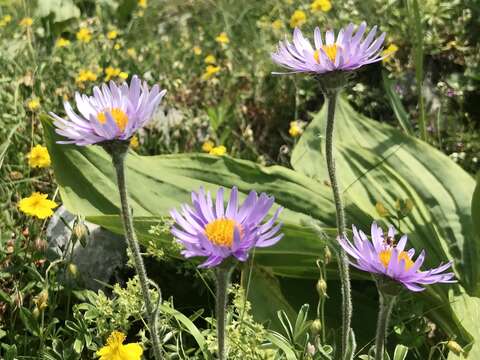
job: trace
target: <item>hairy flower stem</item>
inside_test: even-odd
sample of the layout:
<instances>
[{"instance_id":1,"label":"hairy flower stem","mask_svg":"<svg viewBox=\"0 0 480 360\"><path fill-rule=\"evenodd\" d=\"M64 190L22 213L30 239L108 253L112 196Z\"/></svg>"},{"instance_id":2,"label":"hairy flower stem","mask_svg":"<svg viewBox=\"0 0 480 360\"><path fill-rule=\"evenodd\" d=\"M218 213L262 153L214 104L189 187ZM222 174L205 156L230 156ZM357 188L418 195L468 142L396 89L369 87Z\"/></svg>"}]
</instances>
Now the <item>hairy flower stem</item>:
<instances>
[{"instance_id":1,"label":"hairy flower stem","mask_svg":"<svg viewBox=\"0 0 480 360\"><path fill-rule=\"evenodd\" d=\"M229 285L232 272L234 268L233 264L227 260L216 268L216 315L217 329L218 351L218 360L227 360L225 349L226 327L226 314L227 300L228 296L227 291Z\"/></svg>"},{"instance_id":2,"label":"hairy flower stem","mask_svg":"<svg viewBox=\"0 0 480 360\"><path fill-rule=\"evenodd\" d=\"M130 249L133 255L134 266L140 282L143 296L146 306L147 317L154 356L156 360L162 359L161 348L155 316L156 310L153 306L149 292L149 282L143 260L141 254L139 244L135 234L131 210L128 202L128 198L125 171L125 158L128 148L120 145L106 148L110 153L112 157L112 161L116 172L118 189L119 189L121 204L121 212L125 236L127 240Z\"/></svg>"},{"instance_id":3,"label":"hairy flower stem","mask_svg":"<svg viewBox=\"0 0 480 360\"><path fill-rule=\"evenodd\" d=\"M391 313L393 306L395 302L396 296L389 295L383 293L379 289L379 312L378 316L376 333L375 352L375 360L384 360L386 334Z\"/></svg>"},{"instance_id":4,"label":"hairy flower stem","mask_svg":"<svg viewBox=\"0 0 480 360\"><path fill-rule=\"evenodd\" d=\"M325 148L327 167L335 205L336 210L337 236L345 236L345 215L336 175L335 162L333 152L333 137L335 112L337 96L337 91L327 93L328 105L326 132L326 139ZM341 282L342 302L342 355L341 359L347 360L348 353L348 349L352 311L351 294L349 269L348 258L344 250L340 247L338 255L338 264Z\"/></svg>"}]
</instances>

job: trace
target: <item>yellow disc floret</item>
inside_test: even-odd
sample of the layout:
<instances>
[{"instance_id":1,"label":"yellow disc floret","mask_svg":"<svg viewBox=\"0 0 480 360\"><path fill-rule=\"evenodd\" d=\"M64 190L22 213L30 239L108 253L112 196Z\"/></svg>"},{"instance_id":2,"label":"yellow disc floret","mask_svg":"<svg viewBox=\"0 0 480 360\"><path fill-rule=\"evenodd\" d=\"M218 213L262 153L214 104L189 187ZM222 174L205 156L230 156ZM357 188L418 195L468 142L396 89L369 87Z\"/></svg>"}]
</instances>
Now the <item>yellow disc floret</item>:
<instances>
[{"instance_id":1,"label":"yellow disc floret","mask_svg":"<svg viewBox=\"0 0 480 360\"><path fill-rule=\"evenodd\" d=\"M337 44L332 44L334 45L327 45L321 47L329 59L333 62L335 61L338 48ZM314 58L317 63L320 63L320 49L317 49L314 53Z\"/></svg>"},{"instance_id":2,"label":"yellow disc floret","mask_svg":"<svg viewBox=\"0 0 480 360\"><path fill-rule=\"evenodd\" d=\"M381 251L378 256L380 261L384 266L387 269L390 262L392 254L392 249L387 249ZM414 264L407 252L403 251L398 254L398 261L399 261L403 260L405 264L405 270L408 271Z\"/></svg>"},{"instance_id":3,"label":"yellow disc floret","mask_svg":"<svg viewBox=\"0 0 480 360\"><path fill-rule=\"evenodd\" d=\"M98 114L97 117L98 121L102 124L106 123L107 117L106 112L109 112L120 130L123 132L125 129L128 122L128 117L126 113L122 110L118 108L112 108L112 109L104 111Z\"/></svg>"},{"instance_id":4,"label":"yellow disc floret","mask_svg":"<svg viewBox=\"0 0 480 360\"><path fill-rule=\"evenodd\" d=\"M213 221L209 223L205 226L205 234L210 242L212 242L214 245L221 246L231 247L233 243L235 229L237 228L241 235L241 226L231 219L222 218Z\"/></svg>"}]
</instances>

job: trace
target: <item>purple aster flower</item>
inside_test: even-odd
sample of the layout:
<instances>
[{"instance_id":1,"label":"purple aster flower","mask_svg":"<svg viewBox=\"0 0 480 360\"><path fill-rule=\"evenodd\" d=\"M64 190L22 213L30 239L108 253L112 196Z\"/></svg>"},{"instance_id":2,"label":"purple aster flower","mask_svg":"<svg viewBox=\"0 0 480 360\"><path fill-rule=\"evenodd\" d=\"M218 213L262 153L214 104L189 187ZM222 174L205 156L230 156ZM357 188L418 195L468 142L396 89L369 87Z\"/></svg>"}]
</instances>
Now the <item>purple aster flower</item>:
<instances>
[{"instance_id":1,"label":"purple aster flower","mask_svg":"<svg viewBox=\"0 0 480 360\"><path fill-rule=\"evenodd\" d=\"M335 39L334 31L330 30L326 32L324 42L322 38L321 30L317 27L314 32L314 46L313 48L309 40L305 39L301 31L297 28L294 29L293 38L293 44L286 40L284 42L280 41L276 52L271 55L274 62L290 70L290 73L307 73L322 74L335 71L351 71L359 68L364 65L376 62L383 59L382 52L385 33L382 33L379 37L375 39L375 35L377 31L377 27L375 25L364 39L363 38L367 25L363 21L355 33L354 30L354 24L349 24L346 28L342 28Z\"/></svg>"},{"instance_id":2,"label":"purple aster flower","mask_svg":"<svg viewBox=\"0 0 480 360\"><path fill-rule=\"evenodd\" d=\"M69 102L63 103L68 120L64 119L53 113L49 113L53 117L57 133L67 138L68 140L58 142L67 144L72 143L81 146L94 144L112 140L129 140L139 128L143 126L151 117L167 90L161 90L157 84L151 89L135 75L132 79L130 85L124 83L118 86L112 81L108 84L93 87L93 96L75 93L75 101L79 114L75 113Z\"/></svg>"},{"instance_id":3,"label":"purple aster flower","mask_svg":"<svg viewBox=\"0 0 480 360\"><path fill-rule=\"evenodd\" d=\"M403 235L397 244L395 244L395 229L390 225L386 239L381 228L374 222L371 227L371 235L372 241L369 241L367 237L362 231L358 231L356 227L352 225L354 245L346 238L339 239L340 244L343 248L353 259L351 265L361 270L368 272L385 276L403 284L408 289L416 292L425 290L419 285L425 285L437 283L452 283L457 281L452 279L454 276L453 272L443 273L452 266L452 261L433 269L422 271L420 269L425 259L425 251L423 250L414 262L413 257L416 251L412 248L406 252L405 248L407 240L407 235Z\"/></svg>"},{"instance_id":4,"label":"purple aster flower","mask_svg":"<svg viewBox=\"0 0 480 360\"><path fill-rule=\"evenodd\" d=\"M171 231L177 241L184 246L182 253L185 257L206 256L207 260L199 266L209 268L218 265L225 259L231 256L243 262L247 260L250 249L257 247L266 247L274 245L282 238L284 234L277 234L282 224L274 225L282 208L278 208L272 217L268 221L262 222L274 203L274 198L263 193L258 196L255 191L251 191L241 206L238 205L238 189L233 186L226 210L224 206L224 188L219 188L215 201L213 202L210 192L205 193L202 188L197 192L192 192L192 207L186 204L181 205L182 214L175 209L170 213L176 223Z\"/></svg>"}]
</instances>

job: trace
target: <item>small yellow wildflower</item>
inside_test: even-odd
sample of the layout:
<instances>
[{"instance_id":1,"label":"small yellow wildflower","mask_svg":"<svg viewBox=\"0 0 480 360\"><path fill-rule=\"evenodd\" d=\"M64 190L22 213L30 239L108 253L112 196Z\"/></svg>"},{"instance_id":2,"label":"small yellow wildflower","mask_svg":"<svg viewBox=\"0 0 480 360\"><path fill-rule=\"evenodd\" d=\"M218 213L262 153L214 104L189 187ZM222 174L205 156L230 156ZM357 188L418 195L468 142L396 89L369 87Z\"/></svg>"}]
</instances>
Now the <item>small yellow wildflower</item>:
<instances>
[{"instance_id":1,"label":"small yellow wildflower","mask_svg":"<svg viewBox=\"0 0 480 360\"><path fill-rule=\"evenodd\" d=\"M385 62L387 62L391 60L393 54L395 54L399 49L397 45L393 43L391 43L384 51L383 49L382 56L386 57L382 60Z\"/></svg>"},{"instance_id":2,"label":"small yellow wildflower","mask_svg":"<svg viewBox=\"0 0 480 360\"><path fill-rule=\"evenodd\" d=\"M127 72L123 72L123 71L119 73L118 77L124 80L126 80L128 78L128 74Z\"/></svg>"},{"instance_id":3,"label":"small yellow wildflower","mask_svg":"<svg viewBox=\"0 0 480 360\"><path fill-rule=\"evenodd\" d=\"M202 145L202 151L207 152L205 153L209 153L214 147L214 143L211 141L205 141Z\"/></svg>"},{"instance_id":4,"label":"small yellow wildflower","mask_svg":"<svg viewBox=\"0 0 480 360\"><path fill-rule=\"evenodd\" d=\"M48 194L44 194L37 192L33 192L30 197L24 198L20 200L18 205L20 210L27 215L34 216L40 219L44 219L53 215L52 209L58 206L54 201L47 199Z\"/></svg>"},{"instance_id":5,"label":"small yellow wildflower","mask_svg":"<svg viewBox=\"0 0 480 360\"><path fill-rule=\"evenodd\" d=\"M42 168L47 167L51 165L51 161L47 148L41 145L35 145L27 155L29 166L34 167Z\"/></svg>"},{"instance_id":6,"label":"small yellow wildflower","mask_svg":"<svg viewBox=\"0 0 480 360\"><path fill-rule=\"evenodd\" d=\"M139 148L140 145L139 140L137 135L134 135L131 139L129 144L131 148L135 150Z\"/></svg>"},{"instance_id":7,"label":"small yellow wildflower","mask_svg":"<svg viewBox=\"0 0 480 360\"><path fill-rule=\"evenodd\" d=\"M4 27L9 24L12 20L12 16L10 15L7 15L3 16L0 20L0 27Z\"/></svg>"},{"instance_id":8,"label":"small yellow wildflower","mask_svg":"<svg viewBox=\"0 0 480 360\"><path fill-rule=\"evenodd\" d=\"M221 145L219 146L217 146L211 149L209 152L210 155L214 155L218 156L225 155L227 150L225 146Z\"/></svg>"},{"instance_id":9,"label":"small yellow wildflower","mask_svg":"<svg viewBox=\"0 0 480 360\"><path fill-rule=\"evenodd\" d=\"M299 122L297 121L294 121L290 122L289 134L293 137L297 137L301 135L303 133L303 129Z\"/></svg>"},{"instance_id":10,"label":"small yellow wildflower","mask_svg":"<svg viewBox=\"0 0 480 360\"><path fill-rule=\"evenodd\" d=\"M37 110L40 106L40 102L37 98L33 98L27 102L27 108L32 112Z\"/></svg>"},{"instance_id":11,"label":"small yellow wildflower","mask_svg":"<svg viewBox=\"0 0 480 360\"><path fill-rule=\"evenodd\" d=\"M33 23L33 19L30 17L26 17L22 19L21 20L19 23L21 26L26 27L30 27Z\"/></svg>"},{"instance_id":12,"label":"small yellow wildflower","mask_svg":"<svg viewBox=\"0 0 480 360\"><path fill-rule=\"evenodd\" d=\"M112 30L106 33L108 34L106 35L108 39L112 40L118 37L118 32L116 30Z\"/></svg>"},{"instance_id":13,"label":"small yellow wildflower","mask_svg":"<svg viewBox=\"0 0 480 360\"><path fill-rule=\"evenodd\" d=\"M135 49L133 48L128 48L126 52L127 52L127 55L133 58L135 58L137 54Z\"/></svg>"},{"instance_id":14,"label":"small yellow wildflower","mask_svg":"<svg viewBox=\"0 0 480 360\"><path fill-rule=\"evenodd\" d=\"M204 62L207 64L214 64L216 63L216 59L215 56L210 54L205 57Z\"/></svg>"},{"instance_id":15,"label":"small yellow wildflower","mask_svg":"<svg viewBox=\"0 0 480 360\"><path fill-rule=\"evenodd\" d=\"M133 343L122 345L126 337L123 333L116 331L112 332L107 341L107 345L106 345L96 352L97 356L101 356L99 360L140 360L143 352L143 350L139 343Z\"/></svg>"},{"instance_id":16,"label":"small yellow wildflower","mask_svg":"<svg viewBox=\"0 0 480 360\"><path fill-rule=\"evenodd\" d=\"M202 53L202 49L200 47L196 46L194 46L193 49L193 53L197 56L201 55Z\"/></svg>"},{"instance_id":17,"label":"small yellow wildflower","mask_svg":"<svg viewBox=\"0 0 480 360\"><path fill-rule=\"evenodd\" d=\"M296 10L292 15L290 19L290 27L292 28L301 27L306 21L306 14L304 11L300 10Z\"/></svg>"},{"instance_id":18,"label":"small yellow wildflower","mask_svg":"<svg viewBox=\"0 0 480 360\"><path fill-rule=\"evenodd\" d=\"M120 43L115 43L114 48L116 50L122 49L120 48L122 47Z\"/></svg>"},{"instance_id":19,"label":"small yellow wildflower","mask_svg":"<svg viewBox=\"0 0 480 360\"><path fill-rule=\"evenodd\" d=\"M63 48L69 46L70 44L70 40L66 39L62 37L61 37L56 40L55 46L59 48Z\"/></svg>"},{"instance_id":20,"label":"small yellow wildflower","mask_svg":"<svg viewBox=\"0 0 480 360\"><path fill-rule=\"evenodd\" d=\"M93 72L90 70L85 69L81 69L79 72L79 73L76 78L76 82L79 83L81 83L89 81L96 81L97 79L97 75Z\"/></svg>"},{"instance_id":21,"label":"small yellow wildflower","mask_svg":"<svg viewBox=\"0 0 480 360\"><path fill-rule=\"evenodd\" d=\"M106 68L105 71L106 76L105 77L105 81L108 81L114 77L115 77L119 76L122 72L119 68L115 68L110 66ZM127 76L128 78L128 73Z\"/></svg>"},{"instance_id":22,"label":"small yellow wildflower","mask_svg":"<svg viewBox=\"0 0 480 360\"><path fill-rule=\"evenodd\" d=\"M311 11L314 12L320 12L318 11L324 12L328 12L331 10L332 6L330 0L314 0L311 4Z\"/></svg>"},{"instance_id":23,"label":"small yellow wildflower","mask_svg":"<svg viewBox=\"0 0 480 360\"><path fill-rule=\"evenodd\" d=\"M220 66L208 65L202 77L203 80L207 80L211 78L213 76L221 70Z\"/></svg>"},{"instance_id":24,"label":"small yellow wildflower","mask_svg":"<svg viewBox=\"0 0 480 360\"><path fill-rule=\"evenodd\" d=\"M226 33L227 32L221 32L215 39L218 43L223 44L227 44L231 41Z\"/></svg>"},{"instance_id":25,"label":"small yellow wildflower","mask_svg":"<svg viewBox=\"0 0 480 360\"><path fill-rule=\"evenodd\" d=\"M147 0L138 0L138 6L145 9L148 5Z\"/></svg>"},{"instance_id":26,"label":"small yellow wildflower","mask_svg":"<svg viewBox=\"0 0 480 360\"><path fill-rule=\"evenodd\" d=\"M283 21L279 19L278 19L272 22L272 28L276 30L281 30L279 29L283 28Z\"/></svg>"},{"instance_id":27,"label":"small yellow wildflower","mask_svg":"<svg viewBox=\"0 0 480 360\"><path fill-rule=\"evenodd\" d=\"M91 41L92 37L92 33L90 29L85 27L83 27L79 29L79 30L76 34L77 39L82 42L87 43L88 43Z\"/></svg>"}]
</instances>

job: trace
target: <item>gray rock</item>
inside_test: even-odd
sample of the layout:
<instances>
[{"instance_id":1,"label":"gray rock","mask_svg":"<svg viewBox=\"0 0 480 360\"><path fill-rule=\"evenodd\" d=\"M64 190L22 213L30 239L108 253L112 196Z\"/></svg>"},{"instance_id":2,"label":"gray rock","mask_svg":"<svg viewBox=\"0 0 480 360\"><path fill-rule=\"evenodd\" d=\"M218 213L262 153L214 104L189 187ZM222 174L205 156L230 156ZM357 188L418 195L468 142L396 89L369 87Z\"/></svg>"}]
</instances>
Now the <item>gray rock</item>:
<instances>
[{"instance_id":1,"label":"gray rock","mask_svg":"<svg viewBox=\"0 0 480 360\"><path fill-rule=\"evenodd\" d=\"M104 287L101 283L108 283L118 269L125 266L127 260L126 249L126 242L124 237L113 233L93 223L84 222L89 231L82 246L81 241L76 241L72 249L73 240L72 231L76 217L61 206L56 211L49 221L46 231L48 246L47 258L51 261L61 258L66 259L67 261L76 265L80 279L84 283L85 287L95 291Z\"/></svg>"}]
</instances>

